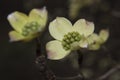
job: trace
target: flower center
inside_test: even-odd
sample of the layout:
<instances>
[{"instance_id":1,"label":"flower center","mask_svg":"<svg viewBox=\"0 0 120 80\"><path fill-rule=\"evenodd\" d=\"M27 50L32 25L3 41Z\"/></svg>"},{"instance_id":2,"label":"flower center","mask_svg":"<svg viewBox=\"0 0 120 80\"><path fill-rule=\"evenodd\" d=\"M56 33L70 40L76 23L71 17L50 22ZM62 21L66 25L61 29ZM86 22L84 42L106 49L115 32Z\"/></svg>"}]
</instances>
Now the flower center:
<instances>
[{"instance_id":1,"label":"flower center","mask_svg":"<svg viewBox=\"0 0 120 80\"><path fill-rule=\"evenodd\" d=\"M72 44L79 42L81 40L81 36L78 32L72 31L74 32L70 32L65 35L64 36L64 37L62 41L62 45L65 50L68 50L74 47L74 48L79 45L75 45L73 47Z\"/></svg>"},{"instance_id":2,"label":"flower center","mask_svg":"<svg viewBox=\"0 0 120 80\"><path fill-rule=\"evenodd\" d=\"M38 28L40 25L36 22L32 21L34 22L30 22L26 24L25 25L22 30L22 34L23 36L27 36L33 33L37 32Z\"/></svg>"}]
</instances>

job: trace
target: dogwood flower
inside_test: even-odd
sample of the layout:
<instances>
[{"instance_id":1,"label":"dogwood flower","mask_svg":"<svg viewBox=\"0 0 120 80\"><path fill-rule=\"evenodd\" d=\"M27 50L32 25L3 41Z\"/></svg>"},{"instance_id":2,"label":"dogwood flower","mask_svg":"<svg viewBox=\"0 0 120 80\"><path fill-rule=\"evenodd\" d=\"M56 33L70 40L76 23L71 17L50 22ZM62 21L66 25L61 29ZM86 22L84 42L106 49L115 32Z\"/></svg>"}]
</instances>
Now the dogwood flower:
<instances>
[{"instance_id":1,"label":"dogwood flower","mask_svg":"<svg viewBox=\"0 0 120 80\"><path fill-rule=\"evenodd\" d=\"M41 8L43 9L32 9L29 14L28 16L25 14L21 12L16 11L10 14L9 14L7 18L9 22L14 29L15 30L13 30L9 32L10 41L22 41L20 40L24 41L28 41L38 36L38 33L43 31L45 27L47 20L47 13L46 8Z\"/></svg>"},{"instance_id":2,"label":"dogwood flower","mask_svg":"<svg viewBox=\"0 0 120 80\"><path fill-rule=\"evenodd\" d=\"M94 32L94 24L91 22L89 22L84 19L79 19L78 22L77 20L73 26L70 21L63 17L58 17L50 23L49 27L49 31L51 35L54 39L57 39L52 41L51 41L46 44L46 48L48 56L48 59L51 59L56 60L61 59L68 55L71 51L76 50L80 48L86 48L88 47L88 43L86 39L89 36Z\"/></svg>"},{"instance_id":3,"label":"dogwood flower","mask_svg":"<svg viewBox=\"0 0 120 80\"><path fill-rule=\"evenodd\" d=\"M88 48L90 50L98 50L102 44L106 42L109 36L109 31L104 29L100 31L99 34L94 33L90 35L87 39L88 45L89 43Z\"/></svg>"}]
</instances>

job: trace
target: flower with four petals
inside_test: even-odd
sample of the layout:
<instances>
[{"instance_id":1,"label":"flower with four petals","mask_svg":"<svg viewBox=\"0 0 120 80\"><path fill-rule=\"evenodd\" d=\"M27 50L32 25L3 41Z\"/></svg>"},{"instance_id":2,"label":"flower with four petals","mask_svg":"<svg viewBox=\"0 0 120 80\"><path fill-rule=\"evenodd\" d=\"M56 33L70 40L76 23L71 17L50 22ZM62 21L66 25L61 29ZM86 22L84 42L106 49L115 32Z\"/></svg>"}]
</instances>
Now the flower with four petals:
<instances>
[{"instance_id":1,"label":"flower with four petals","mask_svg":"<svg viewBox=\"0 0 120 80\"><path fill-rule=\"evenodd\" d=\"M94 24L91 22L89 22L84 19L79 19L78 22L77 20L73 26L70 21L65 18L61 17L58 17L50 23L49 27L49 31L52 37L56 39L56 40L51 41L46 44L46 48L49 60L50 59L56 60L61 59L68 55L71 51L76 50L82 48L86 48L88 47L88 43L86 38L90 36L94 31Z\"/></svg>"},{"instance_id":2,"label":"flower with four petals","mask_svg":"<svg viewBox=\"0 0 120 80\"><path fill-rule=\"evenodd\" d=\"M14 29L14 30L9 32L10 41L22 41L20 40L25 41L29 41L38 36L39 35L38 33L42 32L44 30L47 20L47 11L45 7L41 9L32 9L29 14L28 17L26 14L16 11L10 14L9 14L7 18L9 22Z\"/></svg>"}]
</instances>

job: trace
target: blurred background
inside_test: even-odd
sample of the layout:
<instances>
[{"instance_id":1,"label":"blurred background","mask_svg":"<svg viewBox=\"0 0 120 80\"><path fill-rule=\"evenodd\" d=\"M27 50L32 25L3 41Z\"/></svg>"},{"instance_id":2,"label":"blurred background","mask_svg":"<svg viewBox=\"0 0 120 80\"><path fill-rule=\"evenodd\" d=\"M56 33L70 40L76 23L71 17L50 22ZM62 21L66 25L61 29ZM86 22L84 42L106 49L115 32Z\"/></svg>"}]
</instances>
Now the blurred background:
<instances>
[{"instance_id":1,"label":"blurred background","mask_svg":"<svg viewBox=\"0 0 120 80\"><path fill-rule=\"evenodd\" d=\"M20 11L25 13L28 14L31 9L36 8L41 8L45 5L49 13L49 18L47 26L48 27L50 21L54 19L58 16L62 16L67 18L71 20L72 23L81 18L84 18L89 21L93 21L95 25L95 32L97 33L102 29L109 29L110 33L110 36L107 42L102 46L100 50L94 51L83 51L83 61L81 66L80 64L81 71L83 74L85 78L85 80L120 80L120 0L9 0L11 1L5 0L0 0L0 80L42 80L42 76L40 76L39 72L36 67L34 63L36 55L35 51L36 49L36 45L34 40L30 42L27 43L19 42L10 43L9 40L8 32L14 29L10 26L7 20L7 15L15 11ZM68 68L70 66L68 66L70 62L66 60L60 61L56 61L48 60L48 65L50 68L56 75L61 76L65 76L69 75L68 73L74 72L72 73L73 75L75 71L74 67L72 68ZM48 30L46 29L43 36L41 36L42 38L41 43L42 41L42 52L45 53L45 45L49 40L53 39L48 32ZM69 70L66 70L67 67Z\"/></svg>"}]
</instances>

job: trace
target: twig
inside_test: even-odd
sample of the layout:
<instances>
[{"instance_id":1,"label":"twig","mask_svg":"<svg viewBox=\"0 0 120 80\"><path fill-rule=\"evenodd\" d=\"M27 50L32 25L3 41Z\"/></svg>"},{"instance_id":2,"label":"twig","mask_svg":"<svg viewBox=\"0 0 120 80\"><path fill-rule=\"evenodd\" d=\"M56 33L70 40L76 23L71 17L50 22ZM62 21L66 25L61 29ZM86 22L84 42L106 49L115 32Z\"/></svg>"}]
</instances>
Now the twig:
<instances>
[{"instance_id":1,"label":"twig","mask_svg":"<svg viewBox=\"0 0 120 80\"><path fill-rule=\"evenodd\" d=\"M46 77L43 78L46 80L56 80L56 78L53 72L48 68L46 63L46 59L44 55L39 56L36 60L36 63L37 67L39 70L41 75Z\"/></svg>"},{"instance_id":2,"label":"twig","mask_svg":"<svg viewBox=\"0 0 120 80\"><path fill-rule=\"evenodd\" d=\"M47 80L56 80L56 78L53 72L50 70L49 69L47 65L46 59L45 55L41 53L41 46L39 38L37 38L36 41L37 48L36 49L36 60L35 61L36 65L39 70L41 75L45 76L44 79Z\"/></svg>"},{"instance_id":3,"label":"twig","mask_svg":"<svg viewBox=\"0 0 120 80\"><path fill-rule=\"evenodd\" d=\"M56 79L60 80L58 79L63 80L73 80L74 79L75 80L79 78L82 80L84 80L80 78L84 77L79 74L78 75L69 77L56 77Z\"/></svg>"},{"instance_id":4,"label":"twig","mask_svg":"<svg viewBox=\"0 0 120 80\"><path fill-rule=\"evenodd\" d=\"M113 73L119 69L120 69L120 65L119 65L115 66L115 67L111 69L107 72L95 80L104 80L105 79Z\"/></svg>"}]
</instances>

